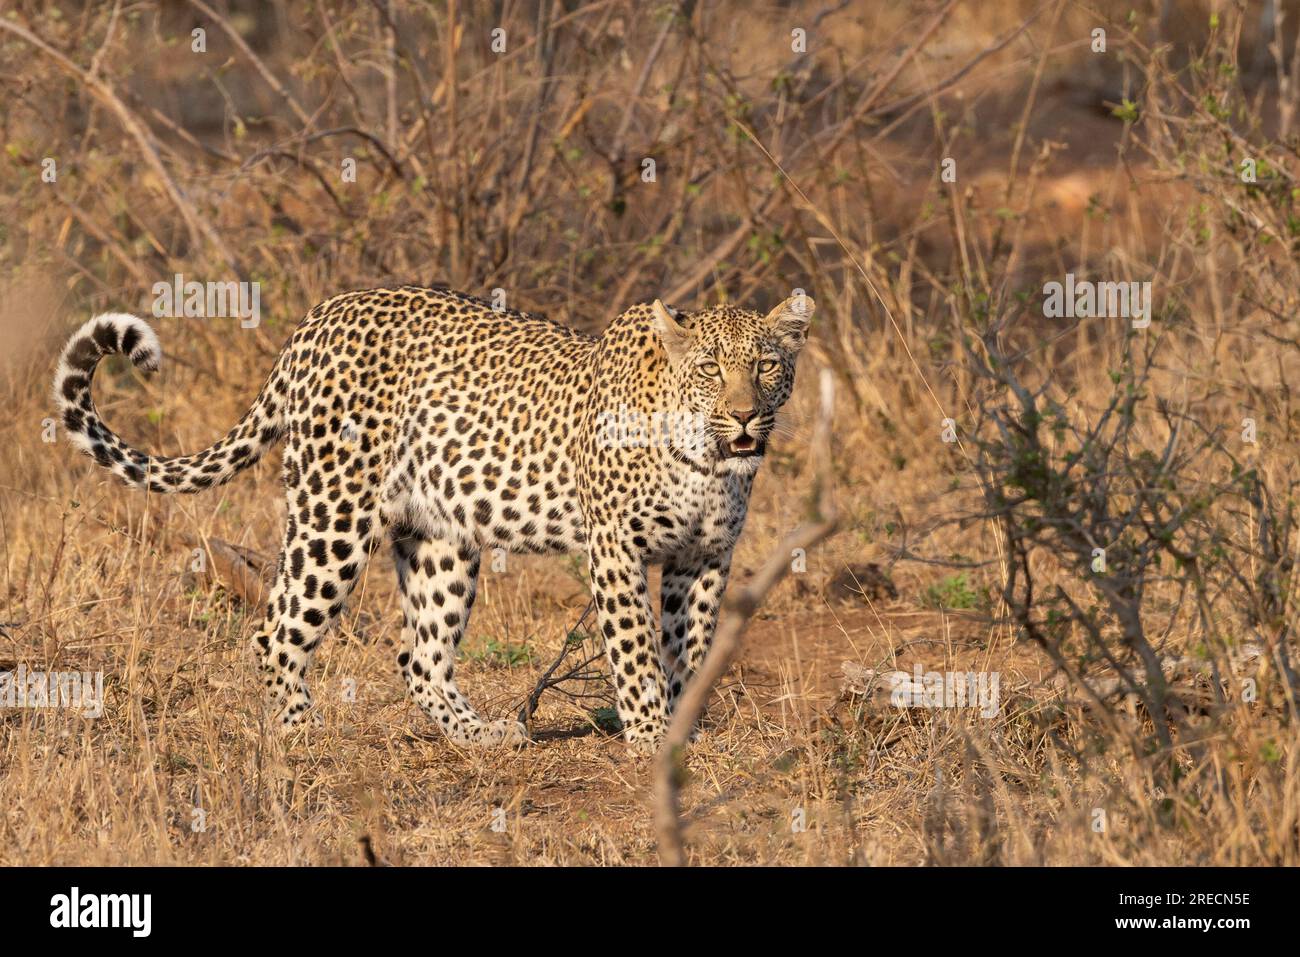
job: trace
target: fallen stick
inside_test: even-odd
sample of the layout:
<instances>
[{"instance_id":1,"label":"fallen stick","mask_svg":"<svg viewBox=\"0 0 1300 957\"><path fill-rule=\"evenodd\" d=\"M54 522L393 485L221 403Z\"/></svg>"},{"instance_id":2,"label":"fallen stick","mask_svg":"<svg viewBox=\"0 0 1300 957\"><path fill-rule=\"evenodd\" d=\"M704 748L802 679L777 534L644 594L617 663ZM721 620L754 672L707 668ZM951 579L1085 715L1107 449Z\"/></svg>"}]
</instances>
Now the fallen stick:
<instances>
[{"instance_id":1,"label":"fallen stick","mask_svg":"<svg viewBox=\"0 0 1300 957\"><path fill-rule=\"evenodd\" d=\"M259 609L265 605L271 586L271 574L274 570L272 563L255 551L240 546L236 546L214 537L202 540L191 534L183 533L180 538L191 548L204 548L210 560L206 569L199 573L207 580L219 585L252 608Z\"/></svg>"}]
</instances>

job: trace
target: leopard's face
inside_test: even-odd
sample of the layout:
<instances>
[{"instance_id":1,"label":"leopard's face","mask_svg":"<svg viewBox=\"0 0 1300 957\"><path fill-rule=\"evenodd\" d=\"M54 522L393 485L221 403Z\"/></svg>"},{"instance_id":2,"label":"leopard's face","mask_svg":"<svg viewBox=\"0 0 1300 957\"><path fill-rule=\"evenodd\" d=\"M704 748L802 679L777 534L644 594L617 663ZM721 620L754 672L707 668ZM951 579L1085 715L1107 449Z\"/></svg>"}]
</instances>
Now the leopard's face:
<instances>
[{"instance_id":1,"label":"leopard's face","mask_svg":"<svg viewBox=\"0 0 1300 957\"><path fill-rule=\"evenodd\" d=\"M727 306L674 316L656 302L655 313L659 331L669 353L672 388L681 409L698 425L694 450L715 459L729 471L743 473L755 471L763 458L779 412L793 391L797 357L805 341L814 306L811 298L801 294L784 302L767 315Z\"/></svg>"}]
</instances>

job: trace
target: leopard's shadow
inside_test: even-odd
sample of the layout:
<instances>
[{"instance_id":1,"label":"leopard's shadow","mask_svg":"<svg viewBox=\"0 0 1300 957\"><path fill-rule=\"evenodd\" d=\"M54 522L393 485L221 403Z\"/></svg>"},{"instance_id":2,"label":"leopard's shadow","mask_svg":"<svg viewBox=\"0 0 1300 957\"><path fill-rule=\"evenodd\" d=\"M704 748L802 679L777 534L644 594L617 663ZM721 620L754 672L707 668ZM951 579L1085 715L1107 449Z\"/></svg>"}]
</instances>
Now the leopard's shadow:
<instances>
[{"instance_id":1,"label":"leopard's shadow","mask_svg":"<svg viewBox=\"0 0 1300 957\"><path fill-rule=\"evenodd\" d=\"M601 731L592 725L585 723L560 728L540 729L535 731L531 739L533 743L573 739L596 735L603 737L618 737Z\"/></svg>"},{"instance_id":2,"label":"leopard's shadow","mask_svg":"<svg viewBox=\"0 0 1300 957\"><path fill-rule=\"evenodd\" d=\"M535 744L581 738L596 735L603 738L617 739L618 735L605 732L589 724L574 724L567 727L541 729L534 731L528 743ZM407 743L418 741L428 743L433 743L447 740L437 729L429 732L409 732L406 736Z\"/></svg>"}]
</instances>

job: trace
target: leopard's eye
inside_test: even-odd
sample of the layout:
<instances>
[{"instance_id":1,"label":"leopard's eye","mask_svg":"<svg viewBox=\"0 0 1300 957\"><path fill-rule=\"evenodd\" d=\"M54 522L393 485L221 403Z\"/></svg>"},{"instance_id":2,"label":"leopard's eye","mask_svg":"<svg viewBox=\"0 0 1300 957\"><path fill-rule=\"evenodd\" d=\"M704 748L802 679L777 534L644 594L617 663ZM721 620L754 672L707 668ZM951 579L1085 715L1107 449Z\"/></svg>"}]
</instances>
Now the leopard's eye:
<instances>
[{"instance_id":1,"label":"leopard's eye","mask_svg":"<svg viewBox=\"0 0 1300 957\"><path fill-rule=\"evenodd\" d=\"M715 362L707 361L699 364L698 369L705 375L711 377L719 377L721 372L719 365Z\"/></svg>"},{"instance_id":2,"label":"leopard's eye","mask_svg":"<svg viewBox=\"0 0 1300 957\"><path fill-rule=\"evenodd\" d=\"M776 370L780 364L777 360L771 359L765 359L758 362L757 369L760 374L765 374Z\"/></svg>"}]
</instances>

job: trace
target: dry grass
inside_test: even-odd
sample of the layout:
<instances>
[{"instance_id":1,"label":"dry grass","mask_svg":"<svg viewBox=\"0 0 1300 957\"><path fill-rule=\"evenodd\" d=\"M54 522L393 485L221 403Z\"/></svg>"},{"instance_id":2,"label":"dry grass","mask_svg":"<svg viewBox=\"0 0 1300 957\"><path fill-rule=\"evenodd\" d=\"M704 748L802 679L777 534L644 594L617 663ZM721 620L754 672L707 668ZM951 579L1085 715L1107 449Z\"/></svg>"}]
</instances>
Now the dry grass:
<instances>
[{"instance_id":1,"label":"dry grass","mask_svg":"<svg viewBox=\"0 0 1300 957\"><path fill-rule=\"evenodd\" d=\"M1285 504L1300 458L1289 388L1298 371L1292 130L1271 69L1254 72L1253 10L1225 12L1218 29L1169 24L1170 52L1154 50L1160 4L1141 5L1130 35L1125 4L817 4L673 7L598 0L569 12L545 2L510 5L507 56L492 55L485 13L461 9L457 44L445 8L397 2L393 42L375 5L213 4L251 47L242 53L198 6L0 4L0 12L103 81L140 123L204 229L193 231L113 110L27 40L0 31L0 74L6 191L0 198L0 442L0 666L104 672L106 712L93 721L66 710L0 711L0 864L365 863L367 850L388 863L654 864L649 765L596 727L590 708L543 697L536 744L518 753L478 753L449 746L406 699L394 663L400 619L388 555L380 553L314 667L323 728L283 741L264 728L246 640L255 624L237 598L190 575L189 534L269 551L283 516L275 455L220 491L174 499L125 492L42 430L53 358L65 334L97 309L148 309L150 284L171 277L261 280L264 323L247 331L234 320L160 319L165 370L149 380L114 362L99 371L96 400L105 419L137 446L168 453L205 447L243 412L297 316L333 291L388 281L440 281L594 329L627 304L660 294L684 304L728 299L766 305L802 285L818 299L819 323L781 444L761 476L735 567L743 578L798 520L815 365L830 364L841 382L835 446L842 527L764 606L691 754L684 800L690 861L713 864L1300 864L1296 716L1273 661L1259 665L1255 704L1237 695L1186 714L1173 747L1136 758L1125 742L1153 733L1142 708L1053 706L1055 665L1018 630L999 598L1007 553L997 522L983 519L969 453L987 401L963 351L996 318L1026 377L1052 384L1079 423L1099 414L1125 350L1118 321L1051 325L1037 309L1042 283L1071 271L1096 278L1155 279L1159 344L1152 390L1214 430L1256 418L1261 441L1241 452ZM587 603L580 563L512 557L504 571L486 571L457 679L492 717L515 711ZM844 660L871 668L998 671L1004 696L992 719L970 710L879 709L839 692ZM1294 645L1295 585L1286 565L1278 624L1225 597L1207 621L1185 611L1174 574L1155 584L1142 611L1162 654L1196 654L1226 632ZM1082 575L1064 556L1041 550L1031 561L1040 582L1080 594ZM1239 151L1249 148L1278 172L1252 193L1230 175ZM832 581L875 562L894 583L855 598ZM1222 524L1249 551L1260 516L1225 506ZM1169 433L1145 406L1138 437L1158 450ZM1109 58L1088 53L1088 30L1108 26ZM292 106L249 65L252 54L284 85ZM208 54L189 53L189 29L207 26ZM809 29L809 54L790 53L790 29ZM956 419L962 445L940 442L940 419ZM1124 98L1138 105L1137 124L1109 115ZM957 157L957 183L939 181L940 160ZM40 181L45 156L58 158L58 183ZM657 157L657 182L641 182L641 158ZM358 184L338 178L345 157L357 159Z\"/></svg>"}]
</instances>

